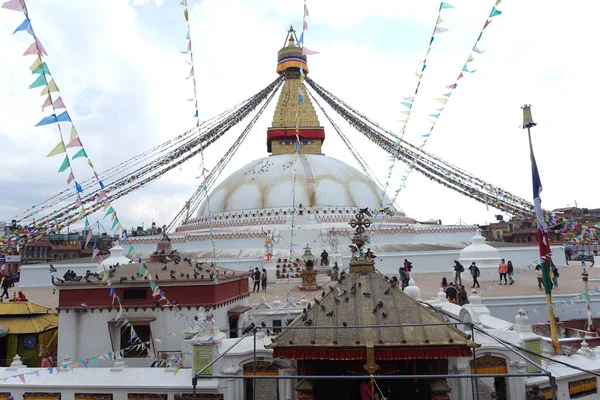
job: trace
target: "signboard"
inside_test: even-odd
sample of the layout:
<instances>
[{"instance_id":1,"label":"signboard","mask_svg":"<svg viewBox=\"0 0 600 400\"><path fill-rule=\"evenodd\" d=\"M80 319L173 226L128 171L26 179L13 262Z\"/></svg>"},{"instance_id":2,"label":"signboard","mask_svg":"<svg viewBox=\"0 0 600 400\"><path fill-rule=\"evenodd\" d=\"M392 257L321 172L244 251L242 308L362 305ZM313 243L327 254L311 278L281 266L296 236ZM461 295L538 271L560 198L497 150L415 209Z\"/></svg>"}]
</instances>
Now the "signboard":
<instances>
[{"instance_id":1,"label":"signboard","mask_svg":"<svg viewBox=\"0 0 600 400\"><path fill-rule=\"evenodd\" d=\"M197 374L205 367L212 362L213 356L213 351L212 346L208 345L194 345L193 350L194 371ZM201 375L212 375L212 367L208 367Z\"/></svg>"},{"instance_id":2,"label":"signboard","mask_svg":"<svg viewBox=\"0 0 600 400\"><path fill-rule=\"evenodd\" d=\"M525 349L531 352L529 356L530 359L539 365L541 365L542 360L540 354L541 356L541 340L538 339L536 340L525 341ZM528 362L527 362L527 371L530 373L534 373L541 372L540 369ZM538 354L534 356L532 353Z\"/></svg>"},{"instance_id":3,"label":"signboard","mask_svg":"<svg viewBox=\"0 0 600 400\"><path fill-rule=\"evenodd\" d=\"M6 255L8 256L4 256L6 264L7 263L14 263L21 262L21 256L19 255Z\"/></svg>"}]
</instances>

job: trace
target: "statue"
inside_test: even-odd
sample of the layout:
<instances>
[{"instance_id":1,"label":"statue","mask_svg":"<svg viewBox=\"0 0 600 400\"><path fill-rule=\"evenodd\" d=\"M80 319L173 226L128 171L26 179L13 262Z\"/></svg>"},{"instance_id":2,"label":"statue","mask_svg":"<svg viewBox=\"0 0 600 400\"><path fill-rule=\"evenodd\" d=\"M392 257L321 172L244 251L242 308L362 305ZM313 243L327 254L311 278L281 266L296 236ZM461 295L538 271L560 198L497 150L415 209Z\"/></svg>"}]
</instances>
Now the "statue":
<instances>
[{"instance_id":1,"label":"statue","mask_svg":"<svg viewBox=\"0 0 600 400\"><path fill-rule=\"evenodd\" d=\"M266 251L267 261L271 261L273 254L274 237L273 233L269 230L266 232L261 228L262 231L265 236L265 245Z\"/></svg>"},{"instance_id":2,"label":"statue","mask_svg":"<svg viewBox=\"0 0 600 400\"><path fill-rule=\"evenodd\" d=\"M330 234L329 243L331 247L332 254L334 254L338 253L338 248L339 240L332 229Z\"/></svg>"}]
</instances>

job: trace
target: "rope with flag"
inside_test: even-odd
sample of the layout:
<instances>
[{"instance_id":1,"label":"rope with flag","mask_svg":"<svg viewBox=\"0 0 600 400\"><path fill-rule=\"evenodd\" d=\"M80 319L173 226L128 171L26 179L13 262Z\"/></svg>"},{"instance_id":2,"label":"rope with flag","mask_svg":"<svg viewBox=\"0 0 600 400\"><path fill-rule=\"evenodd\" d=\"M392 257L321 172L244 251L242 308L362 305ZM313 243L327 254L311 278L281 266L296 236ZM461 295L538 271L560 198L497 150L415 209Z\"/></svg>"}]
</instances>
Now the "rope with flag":
<instances>
[{"instance_id":1,"label":"rope with flag","mask_svg":"<svg viewBox=\"0 0 600 400\"><path fill-rule=\"evenodd\" d=\"M477 38L467 58L454 82L446 87L447 90L443 93L442 97L435 98L435 100L441 103L441 107L436 109L435 112L428 115L428 121L430 125L429 131L421 135L422 139L422 143L417 147L420 151L427 143L439 119L446 107L447 103L454 91L458 86L458 81L463 78L465 73L475 73L475 69L469 69L469 63L476 61L473 55L485 52L478 47L483 35L484 31L493 20L490 19L503 13L496 7L500 4L501 0L495 0L495 4L487 17L482 29L478 33ZM406 186L407 180L414 168L415 163L419 161L423 154L421 152L416 159L412 162L404 172L400 182L400 186L395 191L391 204L395 203L400 193Z\"/></svg>"},{"instance_id":2,"label":"rope with flag","mask_svg":"<svg viewBox=\"0 0 600 400\"><path fill-rule=\"evenodd\" d=\"M191 78L193 89L193 99L195 111L196 127L200 128L200 122L198 106L197 88L194 64L193 48L192 44L189 17L189 12L187 0L182 0L180 5L184 7L184 16L187 27L187 33L186 38L188 42L186 50L182 51L183 54L189 54L190 58L189 62L186 62L191 66L189 74L186 80ZM210 205L210 197L207 190L205 199L207 207L211 245L213 257L213 263L219 261L217 257L217 249L214 237L213 216ZM200 156L201 160L200 167L200 174L199 179L205 179L206 175L205 160L202 146L200 146ZM215 283L218 283L219 275L217 270L215 268ZM207 187L204 185L203 189Z\"/></svg>"},{"instance_id":3,"label":"rope with flag","mask_svg":"<svg viewBox=\"0 0 600 400\"><path fill-rule=\"evenodd\" d=\"M400 130L400 137L397 141L395 155L401 151L401 145L409 120L410 122L412 108L418 93L427 66L427 59L431 51L433 42L434 42L436 33L443 33L448 31L448 29L440 25L443 21L442 17L442 10L455 8L450 4L442 1L439 7L434 26L424 58L420 62L421 67L414 72L417 78L416 86L412 96L402 98L404 101L400 103L400 104L408 109L400 112L406 115L406 119L400 120L403 124ZM382 207L384 199L397 159L397 158L394 154L392 163L388 170L380 198L380 207Z\"/></svg>"}]
</instances>

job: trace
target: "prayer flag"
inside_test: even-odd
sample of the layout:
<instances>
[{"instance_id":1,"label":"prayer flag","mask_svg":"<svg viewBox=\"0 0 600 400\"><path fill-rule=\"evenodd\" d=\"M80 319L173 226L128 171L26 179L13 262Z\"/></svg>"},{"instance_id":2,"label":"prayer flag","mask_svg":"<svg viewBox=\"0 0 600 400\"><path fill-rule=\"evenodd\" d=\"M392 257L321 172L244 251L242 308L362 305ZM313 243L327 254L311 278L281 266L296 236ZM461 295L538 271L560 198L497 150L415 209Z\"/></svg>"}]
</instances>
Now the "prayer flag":
<instances>
[{"instance_id":1,"label":"prayer flag","mask_svg":"<svg viewBox=\"0 0 600 400\"><path fill-rule=\"evenodd\" d=\"M68 155L66 155L65 158L58 171L58 173L60 173L64 171L68 168L70 167L70 163L68 157Z\"/></svg>"},{"instance_id":2,"label":"prayer flag","mask_svg":"<svg viewBox=\"0 0 600 400\"><path fill-rule=\"evenodd\" d=\"M450 4L445 2L441 2L440 6L440 10L445 9L451 9L455 7Z\"/></svg>"},{"instance_id":3,"label":"prayer flag","mask_svg":"<svg viewBox=\"0 0 600 400\"><path fill-rule=\"evenodd\" d=\"M13 33L13 34L20 31L25 31L31 35L34 36L33 30L32 30L30 22L28 17L26 15L26 19L17 27Z\"/></svg>"},{"instance_id":4,"label":"prayer flag","mask_svg":"<svg viewBox=\"0 0 600 400\"><path fill-rule=\"evenodd\" d=\"M50 157L66 152L65 146L63 142L61 140L46 157Z\"/></svg>"},{"instance_id":5,"label":"prayer flag","mask_svg":"<svg viewBox=\"0 0 600 400\"><path fill-rule=\"evenodd\" d=\"M303 47L302 50L302 55L308 55L321 54L317 51L311 50L305 47Z\"/></svg>"},{"instance_id":6,"label":"prayer flag","mask_svg":"<svg viewBox=\"0 0 600 400\"><path fill-rule=\"evenodd\" d=\"M4 8L10 10L26 13L26 8L23 0L9 0L2 4L0 8Z\"/></svg>"}]
</instances>

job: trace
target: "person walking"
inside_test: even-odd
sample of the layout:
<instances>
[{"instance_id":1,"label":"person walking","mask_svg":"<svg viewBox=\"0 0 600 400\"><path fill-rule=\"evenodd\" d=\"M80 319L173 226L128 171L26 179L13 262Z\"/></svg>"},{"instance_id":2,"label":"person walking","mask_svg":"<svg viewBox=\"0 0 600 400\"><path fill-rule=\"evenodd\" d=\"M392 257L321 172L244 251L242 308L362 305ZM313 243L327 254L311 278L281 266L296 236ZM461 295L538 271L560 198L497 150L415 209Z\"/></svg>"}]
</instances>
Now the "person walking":
<instances>
[{"instance_id":1,"label":"person walking","mask_svg":"<svg viewBox=\"0 0 600 400\"><path fill-rule=\"evenodd\" d=\"M267 272L265 268L263 268L260 278L261 282L262 290L266 292L267 284Z\"/></svg>"},{"instance_id":2,"label":"person walking","mask_svg":"<svg viewBox=\"0 0 600 400\"><path fill-rule=\"evenodd\" d=\"M540 291L544 290L543 289L543 276L542 267L539 265L538 264L535 268L537 281L538 281L538 286Z\"/></svg>"},{"instance_id":3,"label":"person walking","mask_svg":"<svg viewBox=\"0 0 600 400\"><path fill-rule=\"evenodd\" d=\"M11 281L10 277L6 276L2 279L2 281L1 286L3 291L1 295L0 296L0 301L2 301L4 297L5 295L7 300L10 298L8 291L8 290L11 286Z\"/></svg>"},{"instance_id":4,"label":"person walking","mask_svg":"<svg viewBox=\"0 0 600 400\"><path fill-rule=\"evenodd\" d=\"M500 279L500 285L504 284L505 286L507 283L507 275L508 267L504 259L502 259L500 265L499 263L498 271Z\"/></svg>"},{"instance_id":5,"label":"person walking","mask_svg":"<svg viewBox=\"0 0 600 400\"><path fill-rule=\"evenodd\" d=\"M475 288L476 285L479 289L480 287L480 285L478 281L478 277L480 276L480 271L475 262L472 262L471 267L470 265L469 270L472 276L473 280L473 284L472 288Z\"/></svg>"},{"instance_id":6,"label":"person walking","mask_svg":"<svg viewBox=\"0 0 600 400\"><path fill-rule=\"evenodd\" d=\"M554 290L559 288L558 279L560 276L558 269L556 265L552 265L552 270L551 268L552 274L552 280Z\"/></svg>"},{"instance_id":7,"label":"person walking","mask_svg":"<svg viewBox=\"0 0 600 400\"><path fill-rule=\"evenodd\" d=\"M458 261L454 260L455 265L454 266L454 274L455 272L454 283L457 285L462 285L461 273L464 272L464 268L462 264Z\"/></svg>"},{"instance_id":8,"label":"person walking","mask_svg":"<svg viewBox=\"0 0 600 400\"><path fill-rule=\"evenodd\" d=\"M254 283L253 288L253 292L260 292L260 287L261 279L260 281L261 274L258 268L259 267L256 267L253 273L253 277Z\"/></svg>"},{"instance_id":9,"label":"person walking","mask_svg":"<svg viewBox=\"0 0 600 400\"><path fill-rule=\"evenodd\" d=\"M513 285L514 283L514 268L512 263L513 262L509 260L507 264L507 275L510 282L509 281L509 285Z\"/></svg>"}]
</instances>

